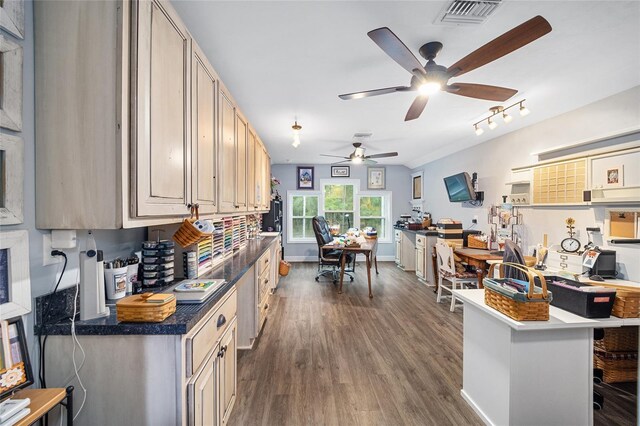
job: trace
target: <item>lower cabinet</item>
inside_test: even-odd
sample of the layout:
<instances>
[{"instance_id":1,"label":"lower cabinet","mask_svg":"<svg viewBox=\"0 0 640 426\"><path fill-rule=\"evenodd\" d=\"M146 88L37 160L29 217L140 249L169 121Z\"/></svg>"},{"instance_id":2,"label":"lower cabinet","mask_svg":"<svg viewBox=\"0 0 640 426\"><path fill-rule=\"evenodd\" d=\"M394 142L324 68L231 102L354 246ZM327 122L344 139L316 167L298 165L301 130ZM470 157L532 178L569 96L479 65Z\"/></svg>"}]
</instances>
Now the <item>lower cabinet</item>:
<instances>
[{"instance_id":1,"label":"lower cabinet","mask_svg":"<svg viewBox=\"0 0 640 426\"><path fill-rule=\"evenodd\" d=\"M416 268L415 272L417 277L421 280L426 280L427 259L425 255L426 237L419 235L416 238L416 243L415 258Z\"/></svg>"},{"instance_id":2,"label":"lower cabinet","mask_svg":"<svg viewBox=\"0 0 640 426\"><path fill-rule=\"evenodd\" d=\"M236 319L233 323L227 330L222 338L219 346L220 348L218 356L219 370L219 378L218 382L220 391L219 392L220 397L217 402L221 403L219 413L222 425L227 423L235 402L237 385L237 334Z\"/></svg>"}]
</instances>

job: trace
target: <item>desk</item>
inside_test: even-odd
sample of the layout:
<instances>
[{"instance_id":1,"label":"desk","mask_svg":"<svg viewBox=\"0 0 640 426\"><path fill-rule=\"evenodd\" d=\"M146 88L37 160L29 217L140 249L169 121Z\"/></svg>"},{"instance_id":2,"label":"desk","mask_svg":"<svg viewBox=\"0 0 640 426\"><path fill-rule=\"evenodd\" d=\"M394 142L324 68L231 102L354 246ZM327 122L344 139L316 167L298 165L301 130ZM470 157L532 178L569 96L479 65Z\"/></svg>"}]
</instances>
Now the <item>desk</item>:
<instances>
[{"instance_id":1,"label":"desk","mask_svg":"<svg viewBox=\"0 0 640 426\"><path fill-rule=\"evenodd\" d=\"M606 319L589 319L578 316L553 306L549 310L550 321L516 321L484 304L484 290L454 290L455 298L464 302L463 335L463 383L462 396L486 424L504 425L511 424L552 425L593 425L593 328L619 327L626 324L626 320L613 317Z\"/></svg>"},{"instance_id":2,"label":"desk","mask_svg":"<svg viewBox=\"0 0 640 426\"><path fill-rule=\"evenodd\" d=\"M377 239L369 239L365 242L361 243L359 247L350 247L339 245L329 244L322 247L332 248L342 250L341 261L340 283L339 288L339 293L342 293L343 280L346 263L346 258L347 254L353 254L354 256L360 253L364 254L366 259L367 275L368 280L369 298L373 297L371 289L371 268L372 256L377 245Z\"/></svg>"},{"instance_id":3,"label":"desk","mask_svg":"<svg viewBox=\"0 0 640 426\"><path fill-rule=\"evenodd\" d=\"M73 406L72 402L73 386L69 386L67 389L61 388L31 389L23 389L16 393L12 398L17 399L29 398L31 401L28 407L31 411L29 414L17 422L14 426L25 426L33 424L38 420L47 415L49 411L59 404L65 405L66 409L67 425L70 426L73 424Z\"/></svg>"},{"instance_id":4,"label":"desk","mask_svg":"<svg viewBox=\"0 0 640 426\"><path fill-rule=\"evenodd\" d=\"M465 248L459 248L454 250L455 254L459 256L462 260L464 262L476 268L478 275L478 287L483 289L482 280L486 274L489 267L488 261L502 261L503 257L499 255L492 255L488 250ZM529 256L525 256L525 263L529 266L534 266L536 261L535 257Z\"/></svg>"}]
</instances>

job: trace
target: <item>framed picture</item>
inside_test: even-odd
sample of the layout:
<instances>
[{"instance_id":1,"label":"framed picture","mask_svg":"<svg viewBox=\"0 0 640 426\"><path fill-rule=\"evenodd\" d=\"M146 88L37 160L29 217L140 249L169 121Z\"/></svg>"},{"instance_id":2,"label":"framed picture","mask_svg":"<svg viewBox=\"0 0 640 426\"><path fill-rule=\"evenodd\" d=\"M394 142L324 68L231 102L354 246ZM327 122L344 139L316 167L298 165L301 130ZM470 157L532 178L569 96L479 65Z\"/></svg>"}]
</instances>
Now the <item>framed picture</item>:
<instances>
[{"instance_id":1,"label":"framed picture","mask_svg":"<svg viewBox=\"0 0 640 426\"><path fill-rule=\"evenodd\" d=\"M606 168L606 178L605 182L607 187L620 187L624 186L624 165L619 165Z\"/></svg>"},{"instance_id":2,"label":"framed picture","mask_svg":"<svg viewBox=\"0 0 640 426\"><path fill-rule=\"evenodd\" d=\"M7 225L23 223L23 159L23 152L24 148L22 139L14 136L4 134L0 134L0 225Z\"/></svg>"},{"instance_id":3,"label":"framed picture","mask_svg":"<svg viewBox=\"0 0 640 426\"><path fill-rule=\"evenodd\" d=\"M33 384L33 374L31 366L22 318L18 317L8 321L2 321L0 325L1 332L0 337L0 350L2 350L2 354L0 358L0 399L19 389L26 387Z\"/></svg>"},{"instance_id":4,"label":"framed picture","mask_svg":"<svg viewBox=\"0 0 640 426\"><path fill-rule=\"evenodd\" d=\"M22 131L22 106L23 102L22 98L23 64L23 48L0 34L0 61L2 62L0 68L2 71L0 74L1 80L0 115L0 127L16 131Z\"/></svg>"},{"instance_id":5,"label":"framed picture","mask_svg":"<svg viewBox=\"0 0 640 426\"><path fill-rule=\"evenodd\" d=\"M423 196L423 172L418 172L413 174L412 175L412 200L421 200Z\"/></svg>"},{"instance_id":6,"label":"framed picture","mask_svg":"<svg viewBox=\"0 0 640 426\"><path fill-rule=\"evenodd\" d=\"M4 0L0 2L0 28L20 39L24 39L24 0Z\"/></svg>"},{"instance_id":7,"label":"framed picture","mask_svg":"<svg viewBox=\"0 0 640 426\"><path fill-rule=\"evenodd\" d=\"M350 177L350 167L348 166L331 166L331 177Z\"/></svg>"},{"instance_id":8,"label":"framed picture","mask_svg":"<svg viewBox=\"0 0 640 426\"><path fill-rule=\"evenodd\" d=\"M308 166L297 166L297 189L307 189L314 190L314 167Z\"/></svg>"},{"instance_id":9,"label":"framed picture","mask_svg":"<svg viewBox=\"0 0 640 426\"><path fill-rule=\"evenodd\" d=\"M0 320L3 320L26 314L31 312L31 291L29 269L28 232L24 230L0 232Z\"/></svg>"},{"instance_id":10,"label":"framed picture","mask_svg":"<svg viewBox=\"0 0 640 426\"><path fill-rule=\"evenodd\" d=\"M385 167L369 167L367 170L368 174L367 183L367 189L385 189Z\"/></svg>"}]
</instances>

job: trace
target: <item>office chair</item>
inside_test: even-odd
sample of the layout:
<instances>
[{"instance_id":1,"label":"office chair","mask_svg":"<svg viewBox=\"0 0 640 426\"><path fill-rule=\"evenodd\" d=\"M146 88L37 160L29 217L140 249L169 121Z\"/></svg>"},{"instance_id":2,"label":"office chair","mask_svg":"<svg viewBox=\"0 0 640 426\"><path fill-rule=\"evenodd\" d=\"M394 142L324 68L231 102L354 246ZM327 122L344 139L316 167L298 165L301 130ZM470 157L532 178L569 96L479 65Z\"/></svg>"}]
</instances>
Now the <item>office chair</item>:
<instances>
[{"instance_id":1,"label":"office chair","mask_svg":"<svg viewBox=\"0 0 640 426\"><path fill-rule=\"evenodd\" d=\"M323 246L332 242L333 238L330 233L329 227L326 219L322 216L317 216L312 219L313 230L316 238L318 249L318 271L315 280L318 281L320 277L330 275L334 284L338 282L339 278L341 263L342 250L328 248L330 249L323 248ZM350 269L345 266L345 275L349 276L351 282L354 280L352 273L355 268L355 256L351 254L347 254L345 261L347 265L353 264Z\"/></svg>"}]
</instances>

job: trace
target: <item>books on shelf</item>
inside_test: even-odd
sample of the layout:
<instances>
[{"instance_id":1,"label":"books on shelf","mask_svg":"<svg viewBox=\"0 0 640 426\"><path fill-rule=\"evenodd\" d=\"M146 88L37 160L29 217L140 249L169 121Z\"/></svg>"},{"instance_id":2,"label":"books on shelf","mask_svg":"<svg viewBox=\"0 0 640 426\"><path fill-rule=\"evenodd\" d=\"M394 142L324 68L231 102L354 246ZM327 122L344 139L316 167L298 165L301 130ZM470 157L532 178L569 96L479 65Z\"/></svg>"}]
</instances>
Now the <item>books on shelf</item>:
<instances>
[{"instance_id":1,"label":"books on shelf","mask_svg":"<svg viewBox=\"0 0 640 426\"><path fill-rule=\"evenodd\" d=\"M31 402L29 398L17 399L10 398L0 402L0 426L9 426L14 424L30 413L30 409L28 407Z\"/></svg>"}]
</instances>

